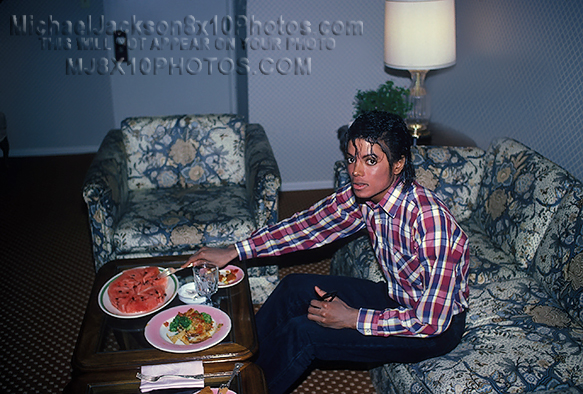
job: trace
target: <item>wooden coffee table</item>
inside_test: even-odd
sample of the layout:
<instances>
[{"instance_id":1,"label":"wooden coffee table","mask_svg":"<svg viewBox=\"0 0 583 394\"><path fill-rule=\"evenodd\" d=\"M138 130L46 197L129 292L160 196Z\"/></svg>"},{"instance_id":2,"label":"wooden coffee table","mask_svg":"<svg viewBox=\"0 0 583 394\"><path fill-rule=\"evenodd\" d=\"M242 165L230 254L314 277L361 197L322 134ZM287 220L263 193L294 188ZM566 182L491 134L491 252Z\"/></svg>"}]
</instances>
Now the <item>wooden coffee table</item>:
<instances>
[{"instance_id":1,"label":"wooden coffee table","mask_svg":"<svg viewBox=\"0 0 583 394\"><path fill-rule=\"evenodd\" d=\"M73 379L65 391L70 393L81 392L107 393L112 392L139 392L139 381L135 376L142 365L162 364L201 360L204 366L206 385L217 386L223 381L227 380L235 362L245 363L240 375L232 384L232 390L239 394L248 393L267 393L266 384L261 369L249 361L258 349L253 307L247 274L241 283L231 287L219 289L214 299L222 310L229 315L233 328L222 342L208 349L192 353L171 353L159 350L150 345L144 337L144 326L156 314L134 319L120 319L108 315L101 310L98 303L98 294L105 283L119 272L130 268L142 266L176 267L181 264L176 256L112 261L103 266L97 274L72 359ZM164 309L184 304L177 297ZM188 269L175 275L189 275ZM241 262L239 266L246 271L245 263Z\"/></svg>"}]
</instances>

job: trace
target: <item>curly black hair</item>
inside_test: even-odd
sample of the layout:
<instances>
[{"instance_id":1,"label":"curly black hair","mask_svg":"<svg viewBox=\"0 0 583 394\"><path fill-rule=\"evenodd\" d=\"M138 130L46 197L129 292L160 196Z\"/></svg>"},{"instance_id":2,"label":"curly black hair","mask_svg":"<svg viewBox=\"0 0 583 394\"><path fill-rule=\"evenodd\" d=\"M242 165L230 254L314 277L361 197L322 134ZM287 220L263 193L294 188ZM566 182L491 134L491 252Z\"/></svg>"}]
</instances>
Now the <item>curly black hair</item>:
<instances>
[{"instance_id":1,"label":"curly black hair","mask_svg":"<svg viewBox=\"0 0 583 394\"><path fill-rule=\"evenodd\" d=\"M412 164L411 154L412 138L408 132L406 124L400 116L386 112L378 111L369 111L358 116L348 129L345 139L344 149L347 149L349 143L355 144L355 139L362 139L372 144L378 144L388 158L390 167L404 156L405 164L401 176L405 189L409 187L415 179L415 170Z\"/></svg>"}]
</instances>

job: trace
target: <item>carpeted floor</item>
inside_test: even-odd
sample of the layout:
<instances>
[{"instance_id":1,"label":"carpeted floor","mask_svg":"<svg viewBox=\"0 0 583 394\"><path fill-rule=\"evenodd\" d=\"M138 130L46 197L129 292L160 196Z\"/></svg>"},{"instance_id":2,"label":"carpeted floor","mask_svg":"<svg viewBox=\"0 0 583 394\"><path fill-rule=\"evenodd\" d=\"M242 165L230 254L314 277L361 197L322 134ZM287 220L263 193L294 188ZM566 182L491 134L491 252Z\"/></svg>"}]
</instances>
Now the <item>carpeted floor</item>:
<instances>
[{"instance_id":1,"label":"carpeted floor","mask_svg":"<svg viewBox=\"0 0 583 394\"><path fill-rule=\"evenodd\" d=\"M0 380L0 393L60 393L70 379L71 370L70 361L95 274L91 251L91 243L86 210L81 194L83 180L93 155L72 155L68 156L10 158L8 170L0 167L0 261L5 274L0 287L2 332L0 338L2 373ZM314 393L375 393L367 371L322 368L312 371L295 390L295 394ZM294 271L328 274L330 249L301 256L302 261L289 257L281 260L282 276ZM282 193L280 204L280 218L287 217L296 211L307 207L327 194L328 190Z\"/></svg>"}]
</instances>

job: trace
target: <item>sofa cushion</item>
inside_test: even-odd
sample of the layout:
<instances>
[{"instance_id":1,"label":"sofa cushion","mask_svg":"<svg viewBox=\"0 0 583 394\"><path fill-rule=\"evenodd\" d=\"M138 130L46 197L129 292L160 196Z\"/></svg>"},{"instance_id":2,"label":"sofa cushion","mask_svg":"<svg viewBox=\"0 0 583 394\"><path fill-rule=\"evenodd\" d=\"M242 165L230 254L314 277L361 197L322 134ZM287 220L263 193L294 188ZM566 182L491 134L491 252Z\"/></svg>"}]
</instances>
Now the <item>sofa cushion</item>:
<instances>
[{"instance_id":1,"label":"sofa cushion","mask_svg":"<svg viewBox=\"0 0 583 394\"><path fill-rule=\"evenodd\" d=\"M554 295L563 308L569 312L571 317L583 324L583 213L582 209L583 199L583 185L579 182L563 200L538 249L535 258L535 262L533 266L532 275L543 284L549 293Z\"/></svg>"},{"instance_id":2,"label":"sofa cushion","mask_svg":"<svg viewBox=\"0 0 583 394\"><path fill-rule=\"evenodd\" d=\"M363 230L351 238L342 246L336 251L332 258L330 274L333 275L346 276L367 279L377 282L386 280L374 253L368 233Z\"/></svg>"},{"instance_id":3,"label":"sofa cushion","mask_svg":"<svg viewBox=\"0 0 583 394\"><path fill-rule=\"evenodd\" d=\"M123 121L121 127L127 154L128 184L130 190L149 188L188 187L199 184L219 185L224 184L241 184L245 179L244 146L243 146L245 126L243 118L232 115L183 115L179 116L139 117L128 118Z\"/></svg>"},{"instance_id":4,"label":"sofa cushion","mask_svg":"<svg viewBox=\"0 0 583 394\"><path fill-rule=\"evenodd\" d=\"M417 181L422 185L435 192L438 197L446 204L458 222L469 218L474 209L484 171L485 151L476 147L423 146L418 146L412 150L412 162L415 168Z\"/></svg>"},{"instance_id":5,"label":"sofa cushion","mask_svg":"<svg viewBox=\"0 0 583 394\"><path fill-rule=\"evenodd\" d=\"M572 179L565 170L524 145L514 140L506 138L495 141L488 150L486 168L476 205L475 214L481 223L487 235L504 251L514 255L518 264L526 269L533 260L534 255L558 205L572 183Z\"/></svg>"},{"instance_id":6,"label":"sofa cushion","mask_svg":"<svg viewBox=\"0 0 583 394\"><path fill-rule=\"evenodd\" d=\"M459 223L470 241L470 262L469 281L470 285L480 284L524 277L528 275L527 271L520 268L515 259L514 255L508 253L504 251L490 239L483 229L480 223L473 217L465 221Z\"/></svg>"},{"instance_id":7,"label":"sofa cushion","mask_svg":"<svg viewBox=\"0 0 583 394\"><path fill-rule=\"evenodd\" d=\"M493 392L515 393L564 388L583 384L581 341L583 340L583 330L569 316L533 279L526 277L472 287L465 333L461 343L451 352L444 356L430 359L414 364L388 364L370 371L373 382L378 393L460 393Z\"/></svg>"},{"instance_id":8,"label":"sofa cushion","mask_svg":"<svg viewBox=\"0 0 583 394\"><path fill-rule=\"evenodd\" d=\"M202 244L209 246L223 246L247 238L255 228L255 221L249 209L245 188L238 186L226 186L220 187L200 186L183 189L178 188L130 191L127 209L119 222L114 235L114 243L119 255L129 254L136 255L143 253L147 255L174 254L183 254L195 250Z\"/></svg>"}]
</instances>

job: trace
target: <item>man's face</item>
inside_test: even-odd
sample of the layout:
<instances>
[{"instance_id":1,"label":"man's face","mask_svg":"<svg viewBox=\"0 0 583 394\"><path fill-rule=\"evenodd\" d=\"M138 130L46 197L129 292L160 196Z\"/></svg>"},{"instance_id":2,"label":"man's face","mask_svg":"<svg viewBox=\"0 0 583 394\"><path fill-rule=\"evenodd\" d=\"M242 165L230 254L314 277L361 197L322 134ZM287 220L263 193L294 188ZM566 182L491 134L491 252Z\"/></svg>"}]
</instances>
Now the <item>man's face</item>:
<instances>
[{"instance_id":1,"label":"man's face","mask_svg":"<svg viewBox=\"0 0 583 394\"><path fill-rule=\"evenodd\" d=\"M353 191L357 198L368 200L379 203L387 191L398 177L402 170L406 159L402 158L391 167L388 158L378 144L372 144L362 139L356 139L354 143L349 141L347 151L347 167L351 178Z\"/></svg>"}]
</instances>

